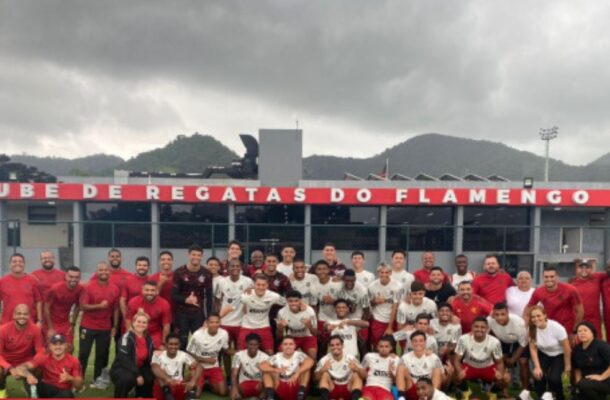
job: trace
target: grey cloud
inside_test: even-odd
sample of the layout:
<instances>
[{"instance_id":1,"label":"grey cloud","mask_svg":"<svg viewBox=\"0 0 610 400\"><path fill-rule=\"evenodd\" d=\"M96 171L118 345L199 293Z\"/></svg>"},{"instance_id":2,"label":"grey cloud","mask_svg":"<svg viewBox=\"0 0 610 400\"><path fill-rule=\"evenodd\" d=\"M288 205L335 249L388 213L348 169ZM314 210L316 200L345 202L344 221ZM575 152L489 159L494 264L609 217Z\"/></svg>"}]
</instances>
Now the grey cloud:
<instances>
[{"instance_id":1,"label":"grey cloud","mask_svg":"<svg viewBox=\"0 0 610 400\"><path fill-rule=\"evenodd\" d=\"M20 79L23 101L0 107L18 132L34 131L43 125L53 132L79 132L101 117L129 130L143 130L161 127L179 129L185 126L175 105L131 94L133 90L161 80L200 90L222 91L228 95L258 99L272 109L288 109L332 119L370 133L372 137L385 136L389 146L408 135L431 131L504 141L519 147L536 149L536 130L545 125L560 124L565 145L589 134L594 151L604 151L603 138L610 129L610 119L606 111L610 99L608 63L610 6L603 1L580 4L569 1L529 2L354 1L333 2L315 1L229 1L219 2L175 1L170 3L157 1L19 1L0 4L0 57L9 58L17 65L52 65L52 72L32 80ZM96 93L83 93L76 83L61 88L53 87L72 76L85 76L94 83ZM35 100L31 97L51 91L59 94L56 100L76 106L74 116L46 96ZM574 150L566 148L556 154L576 159ZM0 70L0 80L12 81L10 74ZM61 111L53 118L49 117L58 107ZM348 138L349 132L336 133Z\"/></svg>"}]
</instances>

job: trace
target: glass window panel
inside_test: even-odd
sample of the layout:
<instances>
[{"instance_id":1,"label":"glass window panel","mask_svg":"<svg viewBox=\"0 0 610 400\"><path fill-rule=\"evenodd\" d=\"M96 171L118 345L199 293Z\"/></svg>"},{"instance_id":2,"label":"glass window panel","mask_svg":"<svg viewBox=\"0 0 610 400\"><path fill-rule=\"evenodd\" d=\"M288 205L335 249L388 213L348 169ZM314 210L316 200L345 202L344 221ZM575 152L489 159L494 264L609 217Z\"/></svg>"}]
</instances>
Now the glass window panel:
<instances>
[{"instance_id":1,"label":"glass window panel","mask_svg":"<svg viewBox=\"0 0 610 400\"><path fill-rule=\"evenodd\" d=\"M296 205L274 205L270 206L266 205L236 205L236 223L259 223L282 224L303 224L304 220L304 206Z\"/></svg>"},{"instance_id":2,"label":"glass window panel","mask_svg":"<svg viewBox=\"0 0 610 400\"><path fill-rule=\"evenodd\" d=\"M224 204L179 204L165 203L160 205L160 245L164 248L186 248L193 244L197 244L205 248L214 248L225 247L228 241L228 206Z\"/></svg>"}]
</instances>

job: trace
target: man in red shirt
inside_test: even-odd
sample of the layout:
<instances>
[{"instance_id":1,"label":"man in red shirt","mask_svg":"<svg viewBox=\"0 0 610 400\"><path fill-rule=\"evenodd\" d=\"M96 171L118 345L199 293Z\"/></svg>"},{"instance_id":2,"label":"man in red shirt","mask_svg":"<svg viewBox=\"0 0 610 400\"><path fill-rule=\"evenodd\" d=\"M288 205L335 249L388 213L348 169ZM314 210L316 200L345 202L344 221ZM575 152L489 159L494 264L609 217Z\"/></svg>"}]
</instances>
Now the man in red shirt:
<instances>
[{"instance_id":1,"label":"man in red shirt","mask_svg":"<svg viewBox=\"0 0 610 400\"><path fill-rule=\"evenodd\" d=\"M602 282L601 289L602 299L604 307L604 323L606 335L606 341L610 342L610 260L606 261L605 271L607 278Z\"/></svg>"},{"instance_id":2,"label":"man in red shirt","mask_svg":"<svg viewBox=\"0 0 610 400\"><path fill-rule=\"evenodd\" d=\"M264 270L265 266L264 261L264 253L260 250L254 250L250 256L250 263L245 269L245 275L253 279L256 274L260 273Z\"/></svg>"},{"instance_id":3,"label":"man in red shirt","mask_svg":"<svg viewBox=\"0 0 610 400\"><path fill-rule=\"evenodd\" d=\"M148 274L150 267L150 261L148 257L142 256L136 257L135 266L135 273L131 274L126 277L121 291L120 304L121 315L125 323L125 327L129 325L129 322L125 320L127 312L127 305L131 299L141 294L143 285L150 280Z\"/></svg>"},{"instance_id":4,"label":"man in red shirt","mask_svg":"<svg viewBox=\"0 0 610 400\"><path fill-rule=\"evenodd\" d=\"M127 312L125 320L127 323L127 328L131 330L131 322L136 313L143 312L149 316L148 327L148 332L152 338L155 349L159 349L165 343L165 339L170 332L170 326L172 319L171 308L169 303L164 299L159 296L157 285L155 281L148 281L142 287L142 294L135 297L130 300L127 307Z\"/></svg>"},{"instance_id":5,"label":"man in red shirt","mask_svg":"<svg viewBox=\"0 0 610 400\"><path fill-rule=\"evenodd\" d=\"M594 267L593 262L586 260L579 260L576 264L576 275L569 282L578 292L582 300L584 311L584 320L594 324L598 332L602 333L601 326L601 321L600 302L603 282L607 277L606 272L594 272Z\"/></svg>"},{"instance_id":6,"label":"man in red shirt","mask_svg":"<svg viewBox=\"0 0 610 400\"><path fill-rule=\"evenodd\" d=\"M13 321L3 325L0 328L0 398L6 398L6 379L9 374L13 376L18 376L18 372L17 367L22 364L31 360L37 354L44 353L44 347L40 328L30 320L30 314L28 306L24 304L18 304L13 311Z\"/></svg>"},{"instance_id":7,"label":"man in red shirt","mask_svg":"<svg viewBox=\"0 0 610 400\"><path fill-rule=\"evenodd\" d=\"M421 257L422 266L423 267L413 273L415 280L417 280L425 284L427 284L430 280L430 274L432 269L435 265L435 257L434 253L430 252L424 252ZM449 278L447 274L443 270L443 282L449 283Z\"/></svg>"},{"instance_id":8,"label":"man in red shirt","mask_svg":"<svg viewBox=\"0 0 610 400\"><path fill-rule=\"evenodd\" d=\"M0 299L2 302L2 317L0 325L11 321L13 317L13 311L18 304L24 304L28 306L30 318L37 323L39 327L41 326L42 310L42 304L37 279L25 273L25 259L22 254L16 253L10 256L9 262L10 273L0 280Z\"/></svg>"},{"instance_id":9,"label":"man in red shirt","mask_svg":"<svg viewBox=\"0 0 610 400\"><path fill-rule=\"evenodd\" d=\"M72 266L67 269L65 276L65 281L57 283L50 288L44 303L44 317L47 334L49 338L57 334L62 335L66 341L67 352L72 353L73 349L74 328L79 312L79 300L82 293L83 287L80 283L81 273L80 269L76 266ZM71 317L70 314L73 306L75 307Z\"/></svg>"},{"instance_id":10,"label":"man in red shirt","mask_svg":"<svg viewBox=\"0 0 610 400\"><path fill-rule=\"evenodd\" d=\"M20 365L18 368L20 376L26 378L28 385L37 385L37 391L40 398L75 398L72 389L79 390L83 387L83 378L80 364L77 358L67 352L66 340L62 335L56 334L50 338L49 352L39 354L32 360ZM29 371L36 369L40 370L43 378L39 379Z\"/></svg>"},{"instance_id":11,"label":"man in red shirt","mask_svg":"<svg viewBox=\"0 0 610 400\"><path fill-rule=\"evenodd\" d=\"M500 266L499 261L496 255L490 254L485 256L483 270L473 281L473 293L480 296L493 305L506 302L506 291L509 287L514 286L514 282L509 274L500 270Z\"/></svg>"},{"instance_id":12,"label":"man in red shirt","mask_svg":"<svg viewBox=\"0 0 610 400\"><path fill-rule=\"evenodd\" d=\"M531 307L539 303L542 304L549 319L559 322L567 331L571 343L573 343L574 336L573 332L577 324L583 320L584 311L582 301L578 292L572 285L560 282L558 278L556 269L551 266L545 269L543 273L543 285L535 289L524 312L524 320L529 322L529 314Z\"/></svg>"},{"instance_id":13,"label":"man in red shirt","mask_svg":"<svg viewBox=\"0 0 610 400\"><path fill-rule=\"evenodd\" d=\"M48 291L53 285L59 282L63 282L65 279L65 274L62 270L55 268L55 257L53 251L46 250L40 253L41 268L31 273L31 275L38 279L38 286L42 301L45 299Z\"/></svg>"},{"instance_id":14,"label":"man in red shirt","mask_svg":"<svg viewBox=\"0 0 610 400\"><path fill-rule=\"evenodd\" d=\"M158 288L159 296L167 301L173 309L173 304L171 299L173 287L173 254L169 251L165 250L160 253L158 262L159 272L151 275L150 279L157 282Z\"/></svg>"},{"instance_id":15,"label":"man in red shirt","mask_svg":"<svg viewBox=\"0 0 610 400\"><path fill-rule=\"evenodd\" d=\"M110 266L105 262L97 263L96 279L91 280L83 289L80 299L80 307L83 313L80 325L80 337L79 358L84 375L86 371L88 360L94 341L96 347L95 352L94 373L93 377L96 381L96 388L101 381L96 379L102 374L102 369L108 365L110 342L119 326L119 302L120 292L118 287L110 282Z\"/></svg>"},{"instance_id":16,"label":"man in red shirt","mask_svg":"<svg viewBox=\"0 0 610 400\"><path fill-rule=\"evenodd\" d=\"M450 303L453 309L454 314L460 319L463 334L470 333L473 321L478 317L486 317L493 311L493 306L484 299L477 295L473 295L472 283L468 281L462 281L458 287L458 294Z\"/></svg>"}]
</instances>

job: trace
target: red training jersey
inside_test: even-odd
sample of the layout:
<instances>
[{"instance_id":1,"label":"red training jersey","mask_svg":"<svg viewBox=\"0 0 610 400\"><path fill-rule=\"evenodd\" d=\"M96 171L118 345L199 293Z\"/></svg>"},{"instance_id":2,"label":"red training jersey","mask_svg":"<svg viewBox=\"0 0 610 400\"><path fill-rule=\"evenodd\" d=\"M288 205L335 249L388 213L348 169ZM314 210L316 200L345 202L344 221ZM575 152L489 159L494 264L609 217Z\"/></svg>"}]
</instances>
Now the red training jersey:
<instances>
[{"instance_id":1,"label":"red training jersey","mask_svg":"<svg viewBox=\"0 0 610 400\"><path fill-rule=\"evenodd\" d=\"M69 288L66 282L59 282L52 286L49 290L45 301L49 306L51 321L55 330L58 327L67 327L69 324L69 318L71 310L74 305L78 305L84 286L79 284L73 289Z\"/></svg>"},{"instance_id":2,"label":"red training jersey","mask_svg":"<svg viewBox=\"0 0 610 400\"><path fill-rule=\"evenodd\" d=\"M535 289L527 306L533 306L541 302L549 319L557 321L570 333L574 330L576 314L574 309L577 305L581 305L582 301L578 292L572 285L560 282L555 291L549 291L544 285Z\"/></svg>"},{"instance_id":3,"label":"red training jersey","mask_svg":"<svg viewBox=\"0 0 610 400\"><path fill-rule=\"evenodd\" d=\"M578 292L581 298L584 309L584 320L593 323L598 331L598 335L601 335L601 321L600 302L602 290L602 283L609 276L605 273L598 272L591 275L590 279L582 279L578 277L572 278L569 282Z\"/></svg>"},{"instance_id":4,"label":"red training jersey","mask_svg":"<svg viewBox=\"0 0 610 400\"><path fill-rule=\"evenodd\" d=\"M36 354L44 353L45 350L41 330L37 325L30 321L22 329L18 329L14 321L0 326L0 366L6 369L10 366L15 367L21 364L32 360Z\"/></svg>"},{"instance_id":5,"label":"red training jersey","mask_svg":"<svg viewBox=\"0 0 610 400\"><path fill-rule=\"evenodd\" d=\"M460 296L456 296L451 303L453 309L453 313L460 319L463 334L470 332L473 321L478 317L487 317L492 312L493 306L483 298L477 295L472 295L471 300L467 303L464 302Z\"/></svg>"},{"instance_id":6,"label":"red training jersey","mask_svg":"<svg viewBox=\"0 0 610 400\"><path fill-rule=\"evenodd\" d=\"M127 311L127 318L131 321L134 315L141 310L149 316L148 331L152 337L157 333L161 333L164 325L171 323L172 317L170 304L164 299L158 296L151 302L146 301L142 295L140 295L131 299L128 304Z\"/></svg>"},{"instance_id":7,"label":"red training jersey","mask_svg":"<svg viewBox=\"0 0 610 400\"><path fill-rule=\"evenodd\" d=\"M30 274L38 280L38 287L42 300L46 299L47 292L56 283L65 281L65 272L59 269L54 268L49 270L42 268L35 271Z\"/></svg>"},{"instance_id":8,"label":"red training jersey","mask_svg":"<svg viewBox=\"0 0 610 400\"><path fill-rule=\"evenodd\" d=\"M601 291L602 299L604 307L604 323L606 334L606 338L607 342L610 342L610 273L608 278L603 281L601 285ZM597 336L601 338L601 334Z\"/></svg>"},{"instance_id":9,"label":"red training jersey","mask_svg":"<svg viewBox=\"0 0 610 400\"><path fill-rule=\"evenodd\" d=\"M140 337L136 335L135 338L136 350L135 348L136 358L136 367L141 368L148 358L148 348L147 341L145 336Z\"/></svg>"},{"instance_id":10,"label":"red training jersey","mask_svg":"<svg viewBox=\"0 0 610 400\"><path fill-rule=\"evenodd\" d=\"M162 285L159 292L159 296L167 301L173 309L172 295L173 285L173 271L171 271L167 274L164 275L166 279ZM150 280L154 281L158 283L160 282L162 274L160 271L150 276Z\"/></svg>"},{"instance_id":11,"label":"red training jersey","mask_svg":"<svg viewBox=\"0 0 610 400\"><path fill-rule=\"evenodd\" d=\"M92 330L110 330L112 327L112 319L114 310L118 305L120 292L118 287L110 282L105 285L100 284L98 280L96 279L89 282L83 289L80 299L80 304L87 304L91 305L98 304L105 300L109 303L105 309L89 310L90 311L83 310L80 327Z\"/></svg>"},{"instance_id":12,"label":"red training jersey","mask_svg":"<svg viewBox=\"0 0 610 400\"><path fill-rule=\"evenodd\" d=\"M144 276L139 276L135 274L130 274L132 275L127 276L124 282L121 293L121 297L125 299L126 302L128 302L133 298L141 294L142 294L142 287L150 278L148 275Z\"/></svg>"},{"instance_id":13,"label":"red training jersey","mask_svg":"<svg viewBox=\"0 0 610 400\"><path fill-rule=\"evenodd\" d=\"M493 305L502 302L502 303L506 302L506 290L510 287L515 285L512 278L508 273L500 271L493 275L483 272L474 278L472 285L473 289L473 293L479 295Z\"/></svg>"},{"instance_id":14,"label":"red training jersey","mask_svg":"<svg viewBox=\"0 0 610 400\"><path fill-rule=\"evenodd\" d=\"M36 303L41 301L40 293L38 287L38 280L30 275L26 274L18 278L9 274L0 279L0 299L3 303L2 319L0 320L0 324L12 322L13 318L13 312L15 307L20 304L25 304L29 307L30 311L31 320L36 321L37 317Z\"/></svg>"},{"instance_id":15,"label":"red training jersey","mask_svg":"<svg viewBox=\"0 0 610 400\"><path fill-rule=\"evenodd\" d=\"M38 354L32 361L34 368L40 368L42 371L42 381L57 388L64 390L69 390L73 387L71 382L61 382L60 377L63 371L76 378L82 377L82 371L80 363L78 359L67 352L61 359L57 359L50 354Z\"/></svg>"},{"instance_id":16,"label":"red training jersey","mask_svg":"<svg viewBox=\"0 0 610 400\"><path fill-rule=\"evenodd\" d=\"M425 284L429 282L430 280L430 272L427 268L422 268L414 272L414 274L415 280L419 281ZM448 275L443 271L443 278L444 276L443 282L448 283L450 283Z\"/></svg>"}]
</instances>

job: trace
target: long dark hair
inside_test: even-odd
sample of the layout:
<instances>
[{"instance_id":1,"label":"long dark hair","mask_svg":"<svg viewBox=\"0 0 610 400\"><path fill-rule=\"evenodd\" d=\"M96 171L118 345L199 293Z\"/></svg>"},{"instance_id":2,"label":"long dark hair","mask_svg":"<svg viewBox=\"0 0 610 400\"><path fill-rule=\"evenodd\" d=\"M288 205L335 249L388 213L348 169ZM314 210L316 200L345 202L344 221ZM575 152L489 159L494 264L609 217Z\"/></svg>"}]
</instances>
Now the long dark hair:
<instances>
[{"instance_id":1,"label":"long dark hair","mask_svg":"<svg viewBox=\"0 0 610 400\"><path fill-rule=\"evenodd\" d=\"M532 318L532 312L536 310L542 312L546 319L546 320L548 324L548 318L544 308L542 306L536 305L529 310L529 320L528 325L529 331L529 339L531 343L535 343L536 341L537 328L535 324L533 323Z\"/></svg>"}]
</instances>

